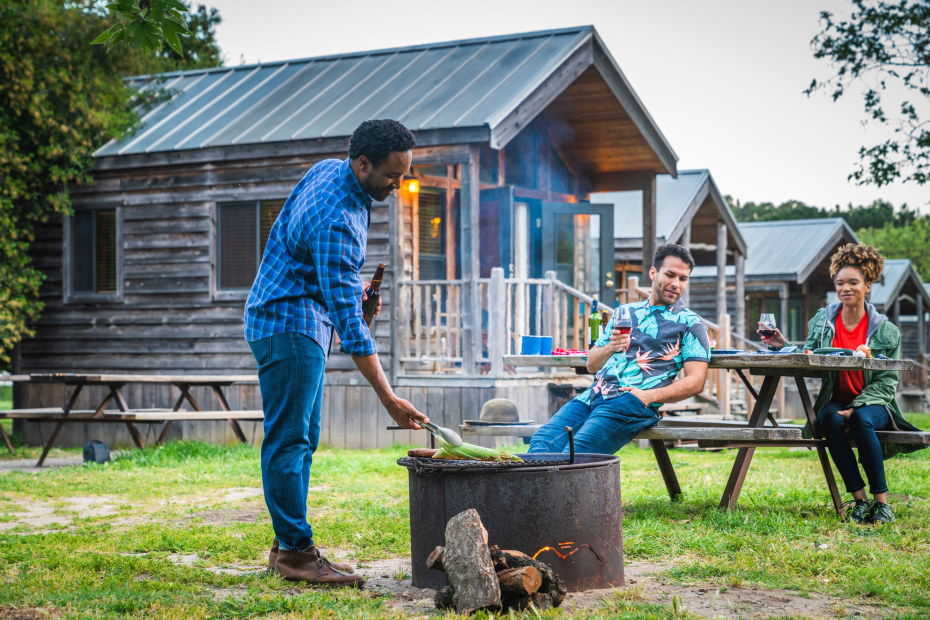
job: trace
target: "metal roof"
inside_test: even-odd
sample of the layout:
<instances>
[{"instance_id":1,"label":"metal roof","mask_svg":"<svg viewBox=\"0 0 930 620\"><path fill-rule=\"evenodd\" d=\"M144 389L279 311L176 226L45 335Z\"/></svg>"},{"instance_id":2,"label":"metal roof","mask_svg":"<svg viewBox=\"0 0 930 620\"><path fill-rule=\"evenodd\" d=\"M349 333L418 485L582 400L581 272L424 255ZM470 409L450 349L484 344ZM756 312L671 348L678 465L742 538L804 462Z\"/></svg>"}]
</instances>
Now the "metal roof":
<instances>
[{"instance_id":1,"label":"metal roof","mask_svg":"<svg viewBox=\"0 0 930 620\"><path fill-rule=\"evenodd\" d=\"M729 208L717 189L708 169L678 171L677 178L665 174L656 176L656 200L657 238L664 242L678 237L685 224L690 221L708 195L713 198L721 217L727 222L729 231L739 249L745 253L748 249ZM591 203L614 204L614 226L615 248L621 249L642 247L642 191L591 193L590 198Z\"/></svg>"},{"instance_id":2,"label":"metal roof","mask_svg":"<svg viewBox=\"0 0 930 620\"><path fill-rule=\"evenodd\" d=\"M747 245L747 255L745 270L746 280L786 280L802 283L825 257L835 250L840 242L858 242L858 238L842 218L810 219L739 223L738 228ZM695 267L691 278L715 278L717 272L715 267ZM728 267L727 275L731 274L732 267Z\"/></svg>"},{"instance_id":3,"label":"metal roof","mask_svg":"<svg viewBox=\"0 0 930 620\"><path fill-rule=\"evenodd\" d=\"M480 129L496 148L494 129L524 106L528 108L545 104L530 97L583 46L597 45L609 57L593 26L579 27L251 65L171 73L129 79L130 86L145 89L164 87L175 95L143 115L140 130L128 138L108 143L94 154L101 157L252 144L348 137L362 121L374 118L396 118L413 131ZM648 131L674 170L675 155L633 92L631 100L624 103ZM625 79L613 62L611 71L626 84Z\"/></svg>"},{"instance_id":4,"label":"metal roof","mask_svg":"<svg viewBox=\"0 0 930 620\"><path fill-rule=\"evenodd\" d=\"M709 177L709 171L705 170L678 171L678 179L674 178L669 175L656 175L656 231L659 238L667 239L693 202L702 186ZM593 203L614 204L614 237L619 240L637 240L641 244L643 224L642 219L643 200L641 191L592 193L589 200Z\"/></svg>"}]
</instances>

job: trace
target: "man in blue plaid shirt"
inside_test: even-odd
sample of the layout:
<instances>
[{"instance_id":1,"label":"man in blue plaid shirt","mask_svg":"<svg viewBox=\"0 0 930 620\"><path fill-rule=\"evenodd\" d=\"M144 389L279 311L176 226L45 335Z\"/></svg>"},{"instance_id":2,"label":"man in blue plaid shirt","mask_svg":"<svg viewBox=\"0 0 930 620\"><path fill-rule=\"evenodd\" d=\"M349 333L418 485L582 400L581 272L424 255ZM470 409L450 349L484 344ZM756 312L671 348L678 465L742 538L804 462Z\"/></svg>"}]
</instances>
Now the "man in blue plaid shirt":
<instances>
[{"instance_id":1,"label":"man in blue plaid shirt","mask_svg":"<svg viewBox=\"0 0 930 620\"><path fill-rule=\"evenodd\" d=\"M391 416L403 428L420 428L418 424L429 419L393 392L380 365L375 342L362 316L364 284L358 275L364 263L371 203L387 199L409 172L415 139L403 125L390 119L362 122L349 140L349 159L325 160L315 164L293 190L271 230L258 273L249 294L245 310L245 336L257 361L264 414L264 432L261 461L263 489L276 536L269 558L269 567L287 580L334 586L362 586L364 582L349 566L330 562L316 549L306 515L309 475L313 452L318 447L325 360L329 352L334 331Z\"/></svg>"}]
</instances>

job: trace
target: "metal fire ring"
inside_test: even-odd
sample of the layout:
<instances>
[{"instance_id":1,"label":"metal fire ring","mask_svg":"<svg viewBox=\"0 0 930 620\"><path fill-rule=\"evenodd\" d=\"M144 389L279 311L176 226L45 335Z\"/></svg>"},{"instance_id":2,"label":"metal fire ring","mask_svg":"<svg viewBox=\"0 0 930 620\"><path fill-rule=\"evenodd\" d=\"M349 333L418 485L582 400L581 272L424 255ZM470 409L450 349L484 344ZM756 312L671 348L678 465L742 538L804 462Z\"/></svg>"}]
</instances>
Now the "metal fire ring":
<instances>
[{"instance_id":1,"label":"metal fire ring","mask_svg":"<svg viewBox=\"0 0 930 620\"><path fill-rule=\"evenodd\" d=\"M401 457L396 463L413 470L417 475L426 476L461 473L502 473L516 471L526 472L528 470L569 470L605 466L619 462L619 457L613 455L586 453L577 453L574 463L560 454L551 454L517 455L528 460L520 462L504 461L505 462L492 461L460 460L413 457Z\"/></svg>"}]
</instances>

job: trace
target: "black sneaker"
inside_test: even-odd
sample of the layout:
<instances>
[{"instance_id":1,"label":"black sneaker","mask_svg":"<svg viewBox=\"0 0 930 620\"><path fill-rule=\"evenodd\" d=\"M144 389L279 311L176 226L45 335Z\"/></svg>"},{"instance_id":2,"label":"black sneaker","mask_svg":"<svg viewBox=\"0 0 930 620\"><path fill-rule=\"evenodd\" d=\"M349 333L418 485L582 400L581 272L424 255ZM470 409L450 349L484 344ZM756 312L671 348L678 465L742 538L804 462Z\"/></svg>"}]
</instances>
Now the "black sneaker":
<instances>
[{"instance_id":1,"label":"black sneaker","mask_svg":"<svg viewBox=\"0 0 930 620\"><path fill-rule=\"evenodd\" d=\"M891 523L895 521L895 517L892 509L887 503L875 502L872 506L868 518L868 523Z\"/></svg>"},{"instance_id":2,"label":"black sneaker","mask_svg":"<svg viewBox=\"0 0 930 620\"><path fill-rule=\"evenodd\" d=\"M870 522L873 505L868 499L856 499L854 505L852 501L846 503L847 509L845 514L844 521L852 521L861 524Z\"/></svg>"}]
</instances>

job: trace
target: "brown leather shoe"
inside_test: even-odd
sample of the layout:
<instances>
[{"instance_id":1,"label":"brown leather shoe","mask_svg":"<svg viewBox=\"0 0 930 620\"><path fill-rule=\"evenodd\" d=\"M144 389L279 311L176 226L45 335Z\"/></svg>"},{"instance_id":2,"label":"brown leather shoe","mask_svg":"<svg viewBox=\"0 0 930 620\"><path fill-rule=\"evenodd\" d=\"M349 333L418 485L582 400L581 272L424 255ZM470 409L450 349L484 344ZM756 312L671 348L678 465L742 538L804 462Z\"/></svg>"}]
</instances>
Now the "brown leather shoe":
<instances>
[{"instance_id":1,"label":"brown leather shoe","mask_svg":"<svg viewBox=\"0 0 930 620\"><path fill-rule=\"evenodd\" d=\"M279 549L279 540L275 538L269 553L268 570L274 572L275 565ZM354 568L350 565L346 563L341 563L327 560L332 567L339 571L346 573L354 573Z\"/></svg>"},{"instance_id":2,"label":"brown leather shoe","mask_svg":"<svg viewBox=\"0 0 930 620\"><path fill-rule=\"evenodd\" d=\"M319 552L313 545L301 550L279 549L274 570L284 579L290 581L304 582L309 584L330 587L362 587L365 583L363 578L357 575L345 573L335 569Z\"/></svg>"}]
</instances>

